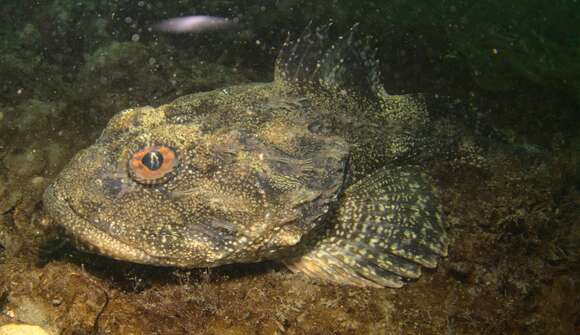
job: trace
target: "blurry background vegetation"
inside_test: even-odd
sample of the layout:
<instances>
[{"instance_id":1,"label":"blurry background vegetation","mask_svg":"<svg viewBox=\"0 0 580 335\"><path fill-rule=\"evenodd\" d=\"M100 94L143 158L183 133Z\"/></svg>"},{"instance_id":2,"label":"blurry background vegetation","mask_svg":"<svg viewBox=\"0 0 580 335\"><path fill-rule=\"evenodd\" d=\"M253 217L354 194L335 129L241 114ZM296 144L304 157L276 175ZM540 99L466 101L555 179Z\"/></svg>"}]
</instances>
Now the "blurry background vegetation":
<instances>
[{"instance_id":1,"label":"blurry background vegetation","mask_svg":"<svg viewBox=\"0 0 580 335\"><path fill-rule=\"evenodd\" d=\"M578 108L580 101L580 5L574 0L518 0L509 2L497 0L392 1L218 0L141 1L129 0L106 1L92 0L23 0L0 4L0 15L4 18L0 24L1 45L0 58L0 108L7 109L3 114L9 118L11 105L26 109L31 100L58 105L64 125L55 120L52 125L55 129L64 126L101 128L111 115L130 105L160 104L186 93L214 88L243 81L271 80L273 62L279 47L288 33L299 34L309 23L315 26L334 20L338 31L359 21L362 31L375 36L383 68L385 84L389 92L425 91L478 100L482 111L509 137L515 140L546 147L568 144L580 148ZM162 19L192 14L207 14L239 20L239 30L198 34L170 35L152 31L151 26Z\"/></svg>"}]
</instances>

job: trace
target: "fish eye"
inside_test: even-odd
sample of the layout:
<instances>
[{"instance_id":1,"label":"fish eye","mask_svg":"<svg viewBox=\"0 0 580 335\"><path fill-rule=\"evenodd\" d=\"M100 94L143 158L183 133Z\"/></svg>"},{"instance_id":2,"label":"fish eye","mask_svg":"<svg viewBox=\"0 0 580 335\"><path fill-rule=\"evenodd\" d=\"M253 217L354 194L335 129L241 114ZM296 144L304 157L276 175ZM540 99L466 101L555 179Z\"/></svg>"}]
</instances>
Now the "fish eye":
<instances>
[{"instance_id":1,"label":"fish eye","mask_svg":"<svg viewBox=\"0 0 580 335\"><path fill-rule=\"evenodd\" d=\"M178 164L178 159L175 150L166 146L151 145L133 153L129 161L128 168L130 177L137 182L142 184L149 185L162 184L169 180L172 176Z\"/></svg>"},{"instance_id":2,"label":"fish eye","mask_svg":"<svg viewBox=\"0 0 580 335\"><path fill-rule=\"evenodd\" d=\"M153 171L158 169L162 166L163 162L163 154L162 154L158 151L150 151L143 157L141 161L143 165L147 167L148 169Z\"/></svg>"}]
</instances>

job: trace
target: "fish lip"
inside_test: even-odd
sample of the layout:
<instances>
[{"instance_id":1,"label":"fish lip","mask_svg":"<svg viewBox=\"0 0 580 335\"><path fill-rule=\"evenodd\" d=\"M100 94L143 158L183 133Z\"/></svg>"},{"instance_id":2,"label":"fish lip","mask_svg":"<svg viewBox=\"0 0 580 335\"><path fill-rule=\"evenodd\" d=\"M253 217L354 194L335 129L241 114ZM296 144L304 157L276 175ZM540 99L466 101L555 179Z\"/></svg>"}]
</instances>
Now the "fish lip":
<instances>
[{"instance_id":1,"label":"fish lip","mask_svg":"<svg viewBox=\"0 0 580 335\"><path fill-rule=\"evenodd\" d=\"M142 249L132 246L114 237L98 227L98 226L78 213L71 205L68 199L64 198L63 201L70 214L74 215L74 221L68 220L60 221L62 226L75 238L79 240L90 249L99 254L123 261L127 261L146 264L151 263L156 257L150 255Z\"/></svg>"},{"instance_id":2,"label":"fish lip","mask_svg":"<svg viewBox=\"0 0 580 335\"><path fill-rule=\"evenodd\" d=\"M69 198L58 196L53 184L48 188L45 195L45 203L49 214L56 214L62 219L56 219L59 225L64 227L65 231L76 240L80 241L84 245L92 252L112 258L117 260L143 264L163 265L170 266L175 265L170 259L164 258L150 254L140 248L132 246L114 237L107 233L78 213L70 203Z\"/></svg>"}]
</instances>

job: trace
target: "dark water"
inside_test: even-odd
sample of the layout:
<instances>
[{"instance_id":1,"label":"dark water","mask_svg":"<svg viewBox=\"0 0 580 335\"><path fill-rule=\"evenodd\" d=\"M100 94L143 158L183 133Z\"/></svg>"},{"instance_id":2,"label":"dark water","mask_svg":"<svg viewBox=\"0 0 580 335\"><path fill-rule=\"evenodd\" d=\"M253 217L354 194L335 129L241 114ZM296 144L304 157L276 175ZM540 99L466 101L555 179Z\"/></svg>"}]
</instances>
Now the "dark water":
<instances>
[{"instance_id":1,"label":"dark water","mask_svg":"<svg viewBox=\"0 0 580 335\"><path fill-rule=\"evenodd\" d=\"M360 334L572 334L580 332L580 112L580 4L576 1L293 1L105 1L25 0L0 3L0 172L0 324L21 323L38 325L55 334L111 333L206 334ZM453 244L448 261L405 290L365 290L316 285L273 264L187 272L121 264L80 253L68 245L59 249L46 229L41 198L43 190L76 152L92 143L112 116L127 107L165 104L180 96L242 83L273 80L273 63L287 35L297 36L307 28L324 25L333 20L335 36L357 23L362 34L373 35L386 91L393 94L421 92L455 97L477 109L478 119L494 128L507 143L544 157L532 167L508 163L491 171L435 171L444 190ZM204 13L237 21L235 29L176 35L155 31L151 26L166 18Z\"/></svg>"}]
</instances>

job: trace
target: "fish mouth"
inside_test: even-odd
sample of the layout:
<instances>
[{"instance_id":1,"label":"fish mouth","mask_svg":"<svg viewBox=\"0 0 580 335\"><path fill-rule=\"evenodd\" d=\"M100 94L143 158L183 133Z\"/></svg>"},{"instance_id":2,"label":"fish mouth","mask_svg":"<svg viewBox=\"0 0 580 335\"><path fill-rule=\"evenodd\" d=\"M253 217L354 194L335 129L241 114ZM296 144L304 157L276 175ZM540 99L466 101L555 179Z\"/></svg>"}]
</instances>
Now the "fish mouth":
<instances>
[{"instance_id":1,"label":"fish mouth","mask_svg":"<svg viewBox=\"0 0 580 335\"><path fill-rule=\"evenodd\" d=\"M49 215L56 220L77 243L83 248L90 252L110 257L117 260L145 264L149 264L165 266L180 266L170 259L149 254L145 251L137 247L130 245L98 228L99 225L85 218L72 207L69 200L65 197L59 196L53 184L47 188L43 197L43 202Z\"/></svg>"}]
</instances>

